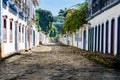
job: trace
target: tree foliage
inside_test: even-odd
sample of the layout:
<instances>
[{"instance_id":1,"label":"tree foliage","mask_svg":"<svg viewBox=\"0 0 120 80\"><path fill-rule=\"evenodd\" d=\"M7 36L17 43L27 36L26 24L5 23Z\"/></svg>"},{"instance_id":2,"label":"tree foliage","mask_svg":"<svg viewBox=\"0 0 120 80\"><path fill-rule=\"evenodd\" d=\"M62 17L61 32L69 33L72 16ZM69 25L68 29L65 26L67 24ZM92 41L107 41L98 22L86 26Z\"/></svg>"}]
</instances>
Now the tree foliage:
<instances>
[{"instance_id":1,"label":"tree foliage","mask_svg":"<svg viewBox=\"0 0 120 80\"><path fill-rule=\"evenodd\" d=\"M72 9L68 11L67 15L66 20L62 29L62 33L67 33L65 32L70 33L77 31L75 30L78 29L83 26L84 23L85 25L86 21L86 17L85 10L87 7L87 3L86 2L82 4L81 4L79 8L77 9L72 10L74 9Z\"/></svg>"},{"instance_id":2,"label":"tree foliage","mask_svg":"<svg viewBox=\"0 0 120 80\"><path fill-rule=\"evenodd\" d=\"M53 17L51 12L47 10L38 9L37 11L36 9L36 19L38 22L38 24L37 25L41 27L41 30L47 33L48 33L51 27L50 26L50 22L53 22Z\"/></svg>"},{"instance_id":3,"label":"tree foliage","mask_svg":"<svg viewBox=\"0 0 120 80\"><path fill-rule=\"evenodd\" d=\"M52 24L52 26L50 30L49 35L51 37L56 37L58 32L57 28Z\"/></svg>"},{"instance_id":4,"label":"tree foliage","mask_svg":"<svg viewBox=\"0 0 120 80\"><path fill-rule=\"evenodd\" d=\"M57 16L61 16L66 17L67 12L67 8L63 9L59 9L61 10L57 13L60 15Z\"/></svg>"}]
</instances>

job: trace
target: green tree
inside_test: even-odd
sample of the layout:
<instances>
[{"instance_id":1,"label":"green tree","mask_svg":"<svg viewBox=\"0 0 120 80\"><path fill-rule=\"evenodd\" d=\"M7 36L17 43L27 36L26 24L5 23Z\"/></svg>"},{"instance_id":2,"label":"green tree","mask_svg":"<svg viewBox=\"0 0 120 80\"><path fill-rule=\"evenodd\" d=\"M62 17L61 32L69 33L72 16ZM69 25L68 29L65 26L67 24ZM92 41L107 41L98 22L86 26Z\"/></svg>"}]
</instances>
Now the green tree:
<instances>
[{"instance_id":1,"label":"green tree","mask_svg":"<svg viewBox=\"0 0 120 80\"><path fill-rule=\"evenodd\" d=\"M67 12L67 8L63 9L59 9L61 10L57 13L60 15L57 16L61 16L66 17Z\"/></svg>"},{"instance_id":2,"label":"green tree","mask_svg":"<svg viewBox=\"0 0 120 80\"><path fill-rule=\"evenodd\" d=\"M69 10L67 14L69 14L69 16L67 16L66 20L62 29L62 32L63 34L67 32L67 33L71 33L76 31L76 29L78 29L83 26L83 23L84 25L87 21L86 20L86 15L85 10L87 7L87 3L86 2L82 4L81 4L78 9L71 10L73 11L70 13ZM77 6L78 6L78 5L77 4Z\"/></svg>"},{"instance_id":3,"label":"green tree","mask_svg":"<svg viewBox=\"0 0 120 80\"><path fill-rule=\"evenodd\" d=\"M52 24L51 30L49 32L49 36L52 37L56 37L58 32L56 27Z\"/></svg>"},{"instance_id":4,"label":"green tree","mask_svg":"<svg viewBox=\"0 0 120 80\"><path fill-rule=\"evenodd\" d=\"M47 33L48 33L51 27L50 28L51 24L49 23L53 22L53 17L51 12L47 10L38 9L37 11L36 9L36 19L38 24L37 25L41 27L41 30Z\"/></svg>"}]
</instances>

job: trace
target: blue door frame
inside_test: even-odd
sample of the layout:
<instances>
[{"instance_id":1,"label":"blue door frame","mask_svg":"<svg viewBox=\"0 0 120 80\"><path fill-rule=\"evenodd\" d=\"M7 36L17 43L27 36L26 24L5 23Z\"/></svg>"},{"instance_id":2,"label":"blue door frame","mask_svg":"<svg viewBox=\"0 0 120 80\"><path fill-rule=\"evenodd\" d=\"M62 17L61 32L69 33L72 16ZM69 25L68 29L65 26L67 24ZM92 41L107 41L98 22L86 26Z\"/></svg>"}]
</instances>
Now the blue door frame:
<instances>
[{"instance_id":1,"label":"blue door frame","mask_svg":"<svg viewBox=\"0 0 120 80\"><path fill-rule=\"evenodd\" d=\"M83 38L83 49L86 49L86 31L84 31Z\"/></svg>"}]
</instances>

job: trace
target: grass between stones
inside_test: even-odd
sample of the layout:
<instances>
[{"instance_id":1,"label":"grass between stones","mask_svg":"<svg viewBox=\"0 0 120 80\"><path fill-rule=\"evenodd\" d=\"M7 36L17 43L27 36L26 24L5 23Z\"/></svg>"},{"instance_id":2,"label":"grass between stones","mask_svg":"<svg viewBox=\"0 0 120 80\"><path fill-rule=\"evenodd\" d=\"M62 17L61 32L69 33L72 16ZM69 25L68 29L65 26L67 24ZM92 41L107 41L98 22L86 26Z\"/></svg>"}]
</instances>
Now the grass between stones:
<instances>
[{"instance_id":1,"label":"grass between stones","mask_svg":"<svg viewBox=\"0 0 120 80\"><path fill-rule=\"evenodd\" d=\"M75 54L77 54L85 57L96 62L101 64L107 67L115 69L119 69L120 71L120 55L113 56L115 55L108 53L92 52L84 50L74 47L72 47Z\"/></svg>"},{"instance_id":2,"label":"grass between stones","mask_svg":"<svg viewBox=\"0 0 120 80\"><path fill-rule=\"evenodd\" d=\"M87 52L85 53L87 54L83 55L89 59L91 59L104 65L110 68L119 69L120 69L120 56L115 56L110 54L106 54L95 52Z\"/></svg>"}]
</instances>

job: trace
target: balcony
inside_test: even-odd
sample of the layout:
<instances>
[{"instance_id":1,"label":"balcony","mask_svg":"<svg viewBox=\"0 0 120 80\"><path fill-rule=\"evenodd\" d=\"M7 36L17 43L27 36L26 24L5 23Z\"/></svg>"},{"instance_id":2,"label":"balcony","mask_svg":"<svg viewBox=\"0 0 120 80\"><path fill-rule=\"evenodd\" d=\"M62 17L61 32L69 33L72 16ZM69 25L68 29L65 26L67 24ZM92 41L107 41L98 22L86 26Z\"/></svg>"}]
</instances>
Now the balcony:
<instances>
[{"instance_id":1,"label":"balcony","mask_svg":"<svg viewBox=\"0 0 120 80\"><path fill-rule=\"evenodd\" d=\"M21 9L21 0L14 0L14 2L19 9Z\"/></svg>"},{"instance_id":2,"label":"balcony","mask_svg":"<svg viewBox=\"0 0 120 80\"><path fill-rule=\"evenodd\" d=\"M4 3L7 4L7 1L9 0L3 0Z\"/></svg>"},{"instance_id":3,"label":"balcony","mask_svg":"<svg viewBox=\"0 0 120 80\"><path fill-rule=\"evenodd\" d=\"M86 11L86 17L89 18L91 16L93 16L93 17L101 13L106 10L119 3L120 3L120 0L93 0L91 7L89 8L92 8L88 10L87 8ZM91 15L90 14L91 11Z\"/></svg>"},{"instance_id":4,"label":"balcony","mask_svg":"<svg viewBox=\"0 0 120 80\"><path fill-rule=\"evenodd\" d=\"M24 0L10 0L18 7L19 11L21 11L26 14L27 17L28 15L28 6L22 1Z\"/></svg>"},{"instance_id":5,"label":"balcony","mask_svg":"<svg viewBox=\"0 0 120 80\"><path fill-rule=\"evenodd\" d=\"M22 9L24 13L28 16L28 6L24 3L22 1Z\"/></svg>"},{"instance_id":6,"label":"balcony","mask_svg":"<svg viewBox=\"0 0 120 80\"><path fill-rule=\"evenodd\" d=\"M86 17L89 18L91 17L91 10L92 9L88 8L86 10Z\"/></svg>"}]
</instances>

